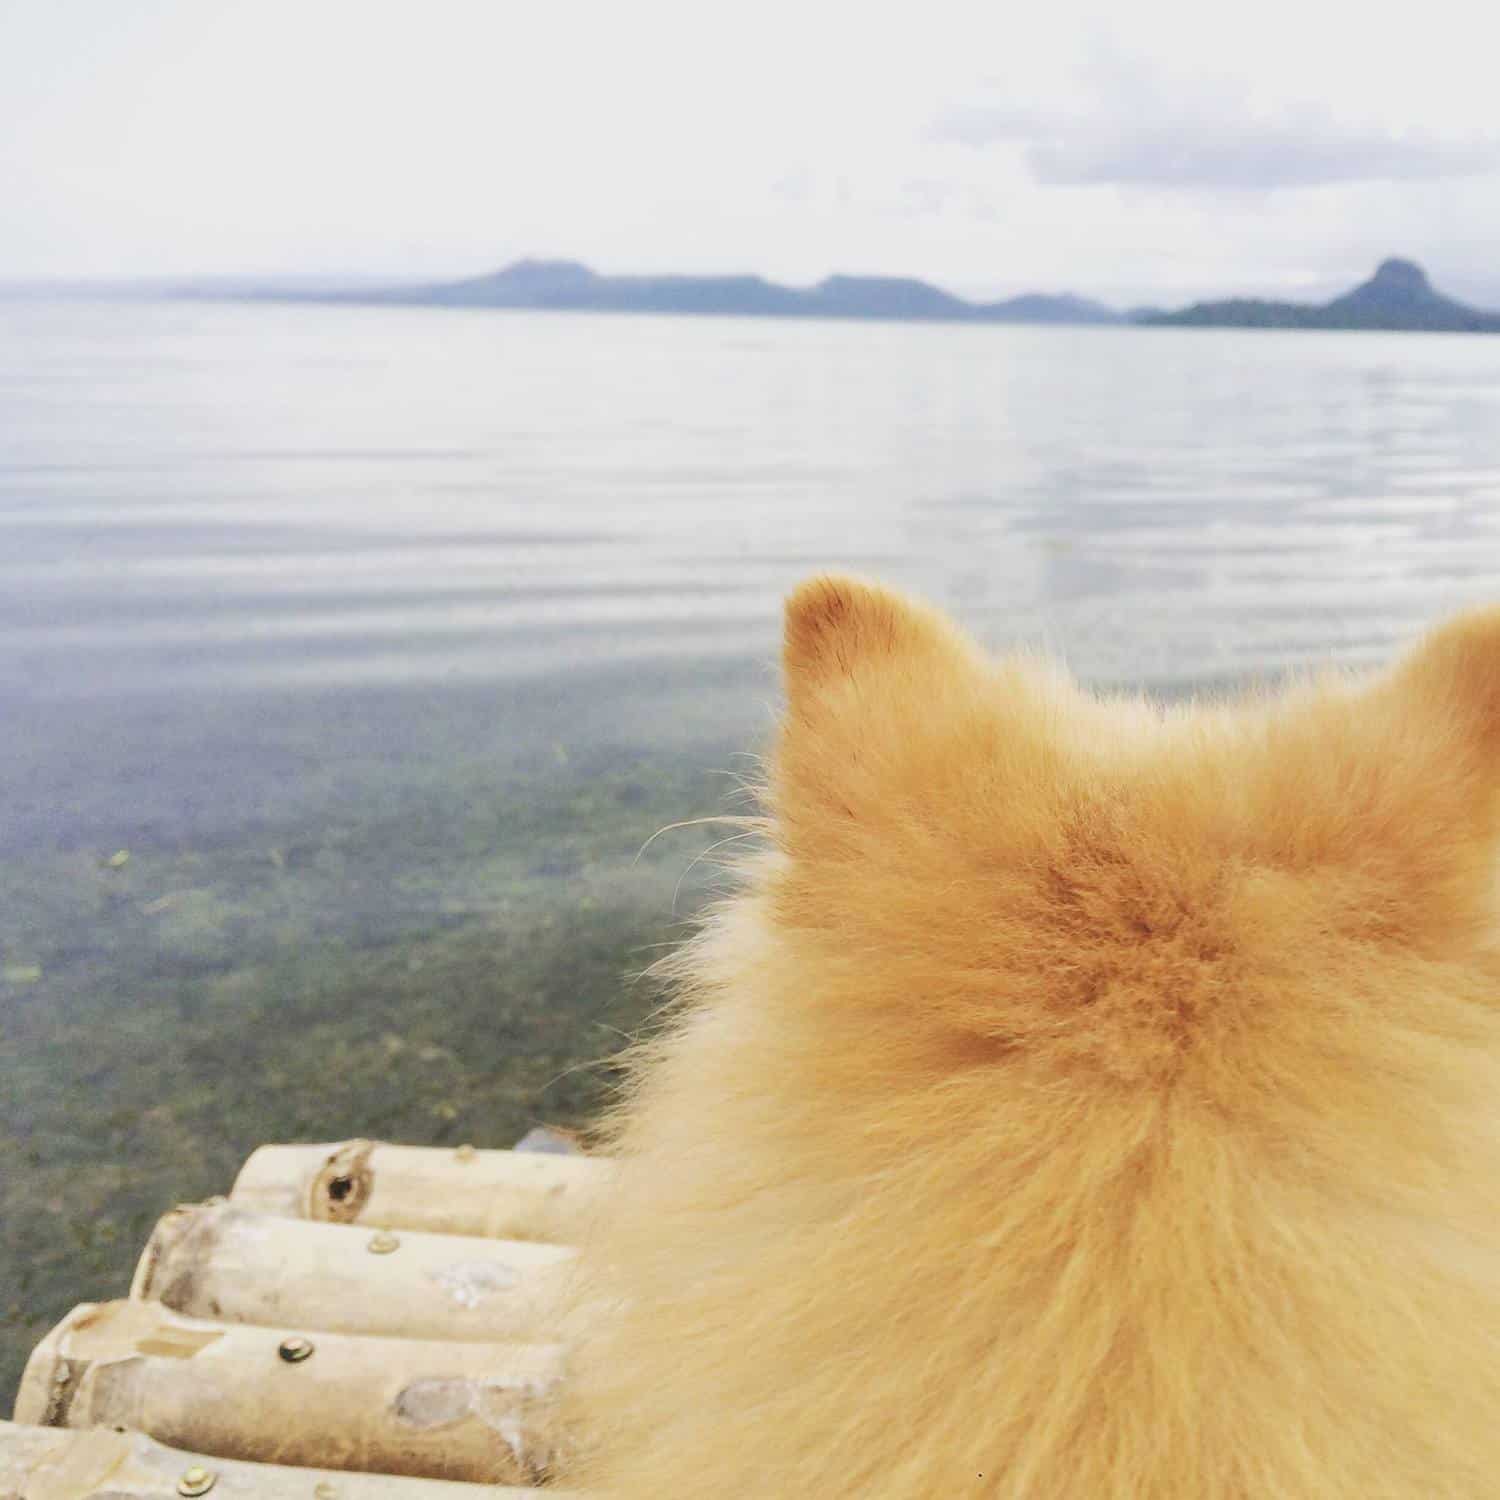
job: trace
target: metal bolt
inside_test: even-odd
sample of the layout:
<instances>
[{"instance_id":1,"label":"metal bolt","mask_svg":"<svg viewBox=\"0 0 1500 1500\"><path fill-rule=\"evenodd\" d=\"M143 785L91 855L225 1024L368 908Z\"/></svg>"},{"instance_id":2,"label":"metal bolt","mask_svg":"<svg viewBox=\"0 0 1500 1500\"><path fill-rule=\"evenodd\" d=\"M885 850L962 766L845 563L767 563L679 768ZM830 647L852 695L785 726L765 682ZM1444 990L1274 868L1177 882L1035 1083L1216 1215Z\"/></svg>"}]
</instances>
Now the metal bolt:
<instances>
[{"instance_id":1,"label":"metal bolt","mask_svg":"<svg viewBox=\"0 0 1500 1500\"><path fill-rule=\"evenodd\" d=\"M472 1144L466 1143L457 1147L454 1154L457 1161L467 1164L473 1162L477 1157L477 1150Z\"/></svg>"},{"instance_id":2,"label":"metal bolt","mask_svg":"<svg viewBox=\"0 0 1500 1500\"><path fill-rule=\"evenodd\" d=\"M279 1358L288 1363L299 1363L310 1357L314 1351L314 1344L304 1336L295 1335L282 1340L278 1347Z\"/></svg>"},{"instance_id":3,"label":"metal bolt","mask_svg":"<svg viewBox=\"0 0 1500 1500\"><path fill-rule=\"evenodd\" d=\"M337 1500L338 1492L333 1483L326 1481L321 1481L315 1487L313 1492L314 1500Z\"/></svg>"},{"instance_id":4,"label":"metal bolt","mask_svg":"<svg viewBox=\"0 0 1500 1500\"><path fill-rule=\"evenodd\" d=\"M177 1493L184 1497L198 1497L208 1494L215 1486L217 1479L217 1472L200 1465L195 1465L182 1473L177 1484Z\"/></svg>"},{"instance_id":5,"label":"metal bolt","mask_svg":"<svg viewBox=\"0 0 1500 1500\"><path fill-rule=\"evenodd\" d=\"M392 1253L399 1247L400 1241L396 1235L386 1230L380 1230L373 1234L367 1242L367 1249L371 1254L384 1255Z\"/></svg>"}]
</instances>

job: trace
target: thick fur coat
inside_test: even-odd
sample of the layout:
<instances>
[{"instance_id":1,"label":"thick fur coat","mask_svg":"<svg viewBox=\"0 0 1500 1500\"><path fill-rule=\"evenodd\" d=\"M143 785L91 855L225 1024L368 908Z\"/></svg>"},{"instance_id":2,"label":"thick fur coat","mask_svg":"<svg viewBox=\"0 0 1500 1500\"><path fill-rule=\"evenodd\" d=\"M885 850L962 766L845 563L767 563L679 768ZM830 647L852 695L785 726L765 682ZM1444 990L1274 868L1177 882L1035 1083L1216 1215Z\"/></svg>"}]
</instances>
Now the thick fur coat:
<instances>
[{"instance_id":1,"label":"thick fur coat","mask_svg":"<svg viewBox=\"0 0 1500 1500\"><path fill-rule=\"evenodd\" d=\"M1378 679L1329 678L1234 705L1172 709L1089 697L1058 671L1020 658L989 660L940 615L871 584L820 577L788 601L784 663L787 705L766 788L765 849L745 865L741 889L671 965L680 993L660 1035L639 1049L611 1141L622 1175L584 1251L568 1419L579 1448L566 1482L613 1500L957 1500L1491 1500L1500 1494L1500 965L1495 898L1500 806L1500 610L1459 618Z\"/></svg>"}]
</instances>

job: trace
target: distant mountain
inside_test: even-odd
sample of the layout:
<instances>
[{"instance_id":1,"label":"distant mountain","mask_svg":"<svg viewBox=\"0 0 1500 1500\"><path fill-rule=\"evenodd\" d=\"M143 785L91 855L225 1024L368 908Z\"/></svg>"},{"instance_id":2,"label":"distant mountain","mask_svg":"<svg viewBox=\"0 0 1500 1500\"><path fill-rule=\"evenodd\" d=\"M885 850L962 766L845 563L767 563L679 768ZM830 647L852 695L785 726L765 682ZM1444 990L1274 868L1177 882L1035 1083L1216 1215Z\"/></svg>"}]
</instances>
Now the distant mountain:
<instances>
[{"instance_id":1,"label":"distant mountain","mask_svg":"<svg viewBox=\"0 0 1500 1500\"><path fill-rule=\"evenodd\" d=\"M1110 324L1126 321L1119 312L1100 302L1068 294L1025 294L1005 301L979 305L978 311L986 320L1008 322L1049 323Z\"/></svg>"},{"instance_id":2,"label":"distant mountain","mask_svg":"<svg viewBox=\"0 0 1500 1500\"><path fill-rule=\"evenodd\" d=\"M0 283L0 301L18 297L74 298L169 297L173 299L380 304L602 312L983 323L1069 324L1500 332L1500 312L1478 308L1436 291L1419 264L1394 257L1382 262L1368 281L1323 304L1240 298L1199 302L1178 310L1142 305L1122 313L1102 303L1069 294L1027 294L1000 301L971 302L915 278L834 275L807 289L785 286L754 275L715 276L665 275L604 276L575 260L523 259L492 273L460 281L384 287L363 278L295 277L208 277L122 281Z\"/></svg>"},{"instance_id":3,"label":"distant mountain","mask_svg":"<svg viewBox=\"0 0 1500 1500\"><path fill-rule=\"evenodd\" d=\"M1369 280L1324 305L1245 299L1198 303L1176 312L1148 312L1137 320L1154 325L1416 331L1500 332L1500 314L1483 311L1442 295L1433 288L1423 268L1408 260L1392 258L1383 261Z\"/></svg>"},{"instance_id":4,"label":"distant mountain","mask_svg":"<svg viewBox=\"0 0 1500 1500\"><path fill-rule=\"evenodd\" d=\"M602 276L576 261L525 259L489 275L452 283L333 294L330 300L428 305L558 310L1003 323L1118 323L1123 318L1105 305L1069 295L1027 295L996 303L970 303L919 279L834 275L808 289L786 287L757 276Z\"/></svg>"},{"instance_id":5,"label":"distant mountain","mask_svg":"<svg viewBox=\"0 0 1500 1500\"><path fill-rule=\"evenodd\" d=\"M956 321L969 319L978 313L978 308L923 281L906 278L833 275L800 296L803 307L820 316L867 317Z\"/></svg>"},{"instance_id":6,"label":"distant mountain","mask_svg":"<svg viewBox=\"0 0 1500 1500\"><path fill-rule=\"evenodd\" d=\"M442 291L444 300L479 305L546 305L549 298L587 295L600 280L589 268L577 262L562 260L522 260L498 272L436 288L420 287L411 289L411 296L425 298L434 291Z\"/></svg>"}]
</instances>

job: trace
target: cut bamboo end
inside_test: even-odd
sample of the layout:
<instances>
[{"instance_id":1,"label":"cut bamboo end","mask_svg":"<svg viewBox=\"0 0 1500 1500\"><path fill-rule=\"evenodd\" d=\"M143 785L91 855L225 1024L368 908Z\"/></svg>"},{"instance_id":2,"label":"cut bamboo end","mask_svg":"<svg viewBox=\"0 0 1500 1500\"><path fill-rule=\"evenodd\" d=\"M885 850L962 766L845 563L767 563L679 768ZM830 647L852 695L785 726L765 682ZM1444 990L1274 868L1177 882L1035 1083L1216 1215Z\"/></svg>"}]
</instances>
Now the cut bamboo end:
<instances>
[{"instance_id":1,"label":"cut bamboo end","mask_svg":"<svg viewBox=\"0 0 1500 1500\"><path fill-rule=\"evenodd\" d=\"M48 1427L135 1429L165 1444L225 1459L508 1485L532 1485L544 1477L551 1457L550 1396L560 1373L557 1346L516 1343L486 1344L352 1336L321 1331L237 1326L183 1317L158 1304L131 1301L80 1305L37 1346L23 1374L15 1408L15 1421Z\"/></svg>"},{"instance_id":2,"label":"cut bamboo end","mask_svg":"<svg viewBox=\"0 0 1500 1500\"><path fill-rule=\"evenodd\" d=\"M358 1139L342 1143L261 1146L241 1168L231 1196L238 1207L287 1218L458 1235L567 1244L577 1240L592 1204L614 1173L608 1159L542 1153L399 1146Z\"/></svg>"},{"instance_id":3,"label":"cut bamboo end","mask_svg":"<svg viewBox=\"0 0 1500 1500\"><path fill-rule=\"evenodd\" d=\"M286 1219L254 1212L222 1199L175 1209L159 1221L139 1261L131 1289L133 1299L159 1302L179 1314L225 1322L271 1326L292 1325L338 1333L421 1339L492 1342L533 1336L548 1316L575 1251L538 1242L497 1240Z\"/></svg>"},{"instance_id":4,"label":"cut bamboo end","mask_svg":"<svg viewBox=\"0 0 1500 1500\"><path fill-rule=\"evenodd\" d=\"M416 1478L362 1475L353 1487L345 1471L271 1466L192 1453L165 1446L140 1433L100 1429L85 1431L24 1426L0 1421L0 1496L7 1500L177 1500L198 1494L214 1500L536 1500L536 1490Z\"/></svg>"}]
</instances>

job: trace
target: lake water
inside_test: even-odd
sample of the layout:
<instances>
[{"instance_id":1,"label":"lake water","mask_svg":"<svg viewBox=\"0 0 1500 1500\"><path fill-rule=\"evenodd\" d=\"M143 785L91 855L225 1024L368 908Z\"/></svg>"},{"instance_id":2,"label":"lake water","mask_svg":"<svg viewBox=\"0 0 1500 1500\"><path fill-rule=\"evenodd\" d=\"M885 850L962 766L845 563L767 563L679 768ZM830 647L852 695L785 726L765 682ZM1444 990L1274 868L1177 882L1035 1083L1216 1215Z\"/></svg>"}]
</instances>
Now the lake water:
<instances>
[{"instance_id":1,"label":"lake water","mask_svg":"<svg viewBox=\"0 0 1500 1500\"><path fill-rule=\"evenodd\" d=\"M265 1138L374 1133L499 1144L531 1115L588 1104L557 1083L579 1055L605 1049L595 1027L639 946L667 935L697 835L677 834L634 856L661 823L721 806L736 748L759 740L773 712L779 598L813 569L849 567L923 591L996 646L1021 641L1063 653L1085 679L1164 689L1270 673L1313 658L1380 659L1436 615L1500 595L1500 338L766 322L311 306L0 303L0 1128L13 1174L0 1173L0 1284L19 1289L17 1348L69 1299L120 1283L151 1215L180 1195L221 1190L242 1152Z\"/></svg>"},{"instance_id":2,"label":"lake water","mask_svg":"<svg viewBox=\"0 0 1500 1500\"><path fill-rule=\"evenodd\" d=\"M1045 638L1089 676L1148 680L1274 667L1312 652L1380 649L1454 598L1487 588L1500 476L1500 340L1121 329L1036 329L633 318L368 308L13 304L0 310L0 592L6 636L0 679L6 703L130 693L496 679L608 663L768 653L778 595L809 568L860 566L927 591L992 639Z\"/></svg>"},{"instance_id":3,"label":"lake water","mask_svg":"<svg viewBox=\"0 0 1500 1500\"><path fill-rule=\"evenodd\" d=\"M773 662L779 598L801 575L848 566L914 587L953 610L988 641L1044 643L1092 681L1178 683L1264 672L1316 656L1377 657L1447 608L1500 595L1500 339L701 320L304 306L10 304L0 307L0 707L31 798L0 830L6 843L124 837L128 805L148 806L159 836L174 825L173 786L188 785L201 806L174 809L184 829L242 804L241 778L262 779L255 726L328 703L328 750L359 734L358 703L376 704L385 755L428 750L434 699L507 701L522 681L543 682L563 717L593 718L600 695L634 697L627 729L669 746L705 723L680 704L696 666ZM768 687L753 702L716 704L711 722L753 733ZM428 722L403 729L402 700L416 692ZM203 743L192 722L207 709L214 737Z\"/></svg>"}]
</instances>

